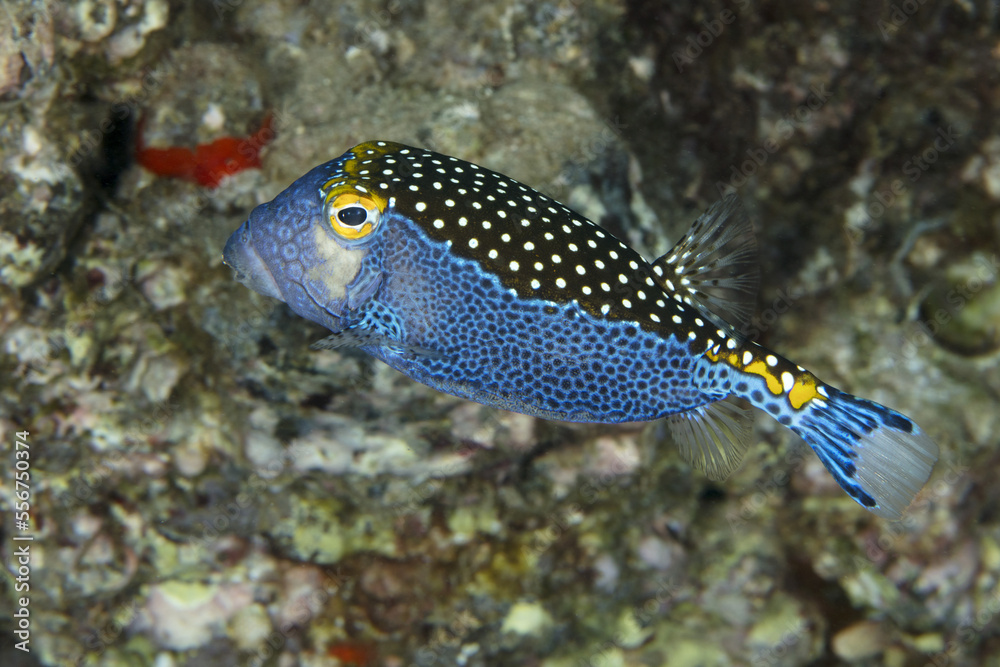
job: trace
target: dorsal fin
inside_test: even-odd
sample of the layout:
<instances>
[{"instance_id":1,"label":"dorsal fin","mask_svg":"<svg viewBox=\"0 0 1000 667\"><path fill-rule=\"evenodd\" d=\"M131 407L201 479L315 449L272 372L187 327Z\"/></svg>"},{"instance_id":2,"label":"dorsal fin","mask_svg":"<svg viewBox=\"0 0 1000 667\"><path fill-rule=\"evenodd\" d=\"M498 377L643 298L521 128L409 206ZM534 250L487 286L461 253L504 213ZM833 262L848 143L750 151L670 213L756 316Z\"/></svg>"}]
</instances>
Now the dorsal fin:
<instances>
[{"instance_id":1,"label":"dorsal fin","mask_svg":"<svg viewBox=\"0 0 1000 667\"><path fill-rule=\"evenodd\" d=\"M693 223L686 235L666 254L655 261L652 266L662 286L671 294L679 294L684 301L705 308L719 320L737 330L745 330L754 311L759 281L757 247L752 225L738 196L732 193L713 205Z\"/></svg>"}]
</instances>

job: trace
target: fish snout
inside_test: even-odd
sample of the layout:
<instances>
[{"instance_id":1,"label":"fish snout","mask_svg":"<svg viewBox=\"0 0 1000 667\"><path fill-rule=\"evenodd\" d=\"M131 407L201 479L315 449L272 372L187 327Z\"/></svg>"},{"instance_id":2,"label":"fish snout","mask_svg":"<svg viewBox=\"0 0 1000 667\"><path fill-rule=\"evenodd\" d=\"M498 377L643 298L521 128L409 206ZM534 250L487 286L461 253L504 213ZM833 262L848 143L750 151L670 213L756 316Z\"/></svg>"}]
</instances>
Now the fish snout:
<instances>
[{"instance_id":1,"label":"fish snout","mask_svg":"<svg viewBox=\"0 0 1000 667\"><path fill-rule=\"evenodd\" d=\"M279 299L284 300L272 273L254 247L249 219L241 225L230 237L225 246L223 254L223 262L234 270L238 281L253 290L261 294Z\"/></svg>"}]
</instances>

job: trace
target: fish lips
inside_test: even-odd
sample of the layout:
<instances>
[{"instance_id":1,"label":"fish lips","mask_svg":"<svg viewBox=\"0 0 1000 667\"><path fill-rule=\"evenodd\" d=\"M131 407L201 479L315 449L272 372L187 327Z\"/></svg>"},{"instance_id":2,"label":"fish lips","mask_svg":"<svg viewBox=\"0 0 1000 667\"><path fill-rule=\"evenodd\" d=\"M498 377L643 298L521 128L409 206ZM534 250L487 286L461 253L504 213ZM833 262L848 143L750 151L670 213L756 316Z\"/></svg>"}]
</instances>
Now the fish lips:
<instances>
[{"instance_id":1,"label":"fish lips","mask_svg":"<svg viewBox=\"0 0 1000 667\"><path fill-rule=\"evenodd\" d=\"M249 288L261 294L283 300L285 300L279 289L273 275L256 250L253 243L249 220L241 225L230 237L225 246L223 254L223 261L235 271L237 281Z\"/></svg>"}]
</instances>

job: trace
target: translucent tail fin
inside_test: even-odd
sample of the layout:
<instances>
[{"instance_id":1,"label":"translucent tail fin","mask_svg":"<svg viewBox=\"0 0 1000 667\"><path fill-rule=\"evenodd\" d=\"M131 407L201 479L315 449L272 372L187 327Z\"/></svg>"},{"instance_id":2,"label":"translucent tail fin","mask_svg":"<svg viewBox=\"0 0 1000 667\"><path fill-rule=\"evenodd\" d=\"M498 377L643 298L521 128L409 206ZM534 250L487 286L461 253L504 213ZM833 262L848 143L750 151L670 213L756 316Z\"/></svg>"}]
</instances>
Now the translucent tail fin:
<instances>
[{"instance_id":1,"label":"translucent tail fin","mask_svg":"<svg viewBox=\"0 0 1000 667\"><path fill-rule=\"evenodd\" d=\"M813 449L843 489L859 503L882 518L897 519L911 502L929 477L938 456L938 447L918 426L906 417L884 406L840 391L826 385L827 400L811 400L805 405L791 426Z\"/></svg>"}]
</instances>

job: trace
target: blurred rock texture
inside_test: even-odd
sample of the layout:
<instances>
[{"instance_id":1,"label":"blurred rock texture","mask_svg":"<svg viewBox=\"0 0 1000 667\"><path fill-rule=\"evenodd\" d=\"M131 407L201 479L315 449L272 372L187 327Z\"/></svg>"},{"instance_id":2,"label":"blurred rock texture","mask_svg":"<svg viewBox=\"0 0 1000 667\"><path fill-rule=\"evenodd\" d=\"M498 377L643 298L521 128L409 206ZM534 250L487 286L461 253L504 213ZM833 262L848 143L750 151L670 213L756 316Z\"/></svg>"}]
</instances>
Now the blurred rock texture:
<instances>
[{"instance_id":1,"label":"blurred rock texture","mask_svg":"<svg viewBox=\"0 0 1000 667\"><path fill-rule=\"evenodd\" d=\"M0 497L6 517L13 504L13 432L30 431L32 504L31 653L18 652L11 618L0 618L0 662L6 665L530 666L985 665L1000 661L1000 514L996 512L1000 381L1000 9L986 0L867 2L572 0L350 0L337 3L240 0L4 0L0 28L0 430L4 435ZM911 414L941 445L941 462L930 483L901 522L883 523L844 496L803 443L762 415L745 465L724 483L713 483L681 461L660 425L582 426L501 413L434 392L353 351L309 351L324 331L236 283L221 262L222 243L250 211L313 166L373 137L424 146L496 169L564 201L653 258L668 248L706 206L731 189L743 196L759 232L763 284L750 334L839 387ZM236 172L216 189L156 176L133 163L136 130L150 147L189 146L254 132L271 112L275 132L260 169ZM5 520L0 551L10 568L13 523ZM17 600L12 574L0 580L4 609Z\"/></svg>"}]
</instances>

